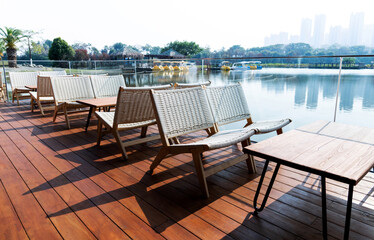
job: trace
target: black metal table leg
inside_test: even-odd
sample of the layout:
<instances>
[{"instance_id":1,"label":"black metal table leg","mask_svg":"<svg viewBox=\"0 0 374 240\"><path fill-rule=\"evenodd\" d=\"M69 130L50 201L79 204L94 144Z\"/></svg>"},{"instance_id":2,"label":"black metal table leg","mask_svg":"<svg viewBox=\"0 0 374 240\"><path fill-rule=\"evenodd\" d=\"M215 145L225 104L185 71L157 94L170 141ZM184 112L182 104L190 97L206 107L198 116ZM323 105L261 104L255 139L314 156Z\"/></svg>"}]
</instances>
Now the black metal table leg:
<instances>
[{"instance_id":1,"label":"black metal table leg","mask_svg":"<svg viewBox=\"0 0 374 240\"><path fill-rule=\"evenodd\" d=\"M88 116L86 124L85 131L87 132L90 121L91 115L92 115L93 107L90 107Z\"/></svg>"},{"instance_id":2,"label":"black metal table leg","mask_svg":"<svg viewBox=\"0 0 374 240\"><path fill-rule=\"evenodd\" d=\"M349 189L347 202L346 219L345 223L344 238L346 240L350 239L349 238L350 225L351 215L352 204L353 192L354 185L353 184L349 184Z\"/></svg>"},{"instance_id":3,"label":"black metal table leg","mask_svg":"<svg viewBox=\"0 0 374 240\"><path fill-rule=\"evenodd\" d=\"M321 176L321 182L322 200L322 216L323 234L323 239L327 240L327 214L326 197L326 178L323 176Z\"/></svg>"},{"instance_id":4,"label":"black metal table leg","mask_svg":"<svg viewBox=\"0 0 374 240\"><path fill-rule=\"evenodd\" d=\"M273 174L270 182L265 195L262 203L260 207L261 208L257 208L257 201L261 188L263 182L267 169L269 162L269 160L266 160L263 170L258 186L254 199L253 204L255 210L254 214L256 214L264 209L265 205L271 190L277 174L280 166L280 163L277 163L276 167Z\"/></svg>"}]
</instances>

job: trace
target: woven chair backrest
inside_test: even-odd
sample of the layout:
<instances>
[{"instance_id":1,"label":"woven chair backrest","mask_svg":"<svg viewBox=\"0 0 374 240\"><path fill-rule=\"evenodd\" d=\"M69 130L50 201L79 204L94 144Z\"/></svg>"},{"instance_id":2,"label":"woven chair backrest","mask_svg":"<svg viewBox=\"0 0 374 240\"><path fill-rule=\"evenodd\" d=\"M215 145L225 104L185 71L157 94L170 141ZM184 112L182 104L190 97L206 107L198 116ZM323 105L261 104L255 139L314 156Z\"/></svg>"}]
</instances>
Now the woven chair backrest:
<instances>
[{"instance_id":1,"label":"woven chair backrest","mask_svg":"<svg viewBox=\"0 0 374 240\"><path fill-rule=\"evenodd\" d=\"M134 87L128 88L120 87L118 94L115 112L114 121L114 126L125 123L133 123L156 119L153 109L150 90L153 89L157 89L162 90L171 89L171 85L162 85L164 86L148 87Z\"/></svg>"},{"instance_id":2,"label":"woven chair backrest","mask_svg":"<svg viewBox=\"0 0 374 240\"><path fill-rule=\"evenodd\" d=\"M38 98L43 97L48 97L53 96L53 92L51 82L51 78L48 76L43 76L39 75L37 78L37 96Z\"/></svg>"},{"instance_id":3,"label":"woven chair backrest","mask_svg":"<svg viewBox=\"0 0 374 240\"><path fill-rule=\"evenodd\" d=\"M177 83L173 86L177 89L186 88L190 88L204 86L210 86L211 84L211 82L209 81L205 82L197 83Z\"/></svg>"},{"instance_id":4,"label":"woven chair backrest","mask_svg":"<svg viewBox=\"0 0 374 240\"><path fill-rule=\"evenodd\" d=\"M77 101L75 100L90 99L94 97L92 86L89 77L79 77L55 76L51 76L51 83L55 100L57 103L60 102Z\"/></svg>"},{"instance_id":5,"label":"woven chair backrest","mask_svg":"<svg viewBox=\"0 0 374 240\"><path fill-rule=\"evenodd\" d=\"M213 87L207 87L205 90L207 94L209 102L215 121L218 125L222 125L238 121L247 119L251 117L248 106L243 89L241 84L236 84L232 85Z\"/></svg>"},{"instance_id":6,"label":"woven chair backrest","mask_svg":"<svg viewBox=\"0 0 374 240\"><path fill-rule=\"evenodd\" d=\"M153 91L152 94L154 102L154 108L157 112L159 123L159 128L160 130L166 138L170 138L212 127L214 123L213 118L205 91L200 87L195 88L178 89L167 91Z\"/></svg>"},{"instance_id":7,"label":"woven chair backrest","mask_svg":"<svg viewBox=\"0 0 374 240\"><path fill-rule=\"evenodd\" d=\"M37 78L38 72L9 72L9 77L12 90L13 90L17 88L26 88L24 87L28 85L31 86L36 86L37 84Z\"/></svg>"},{"instance_id":8,"label":"woven chair backrest","mask_svg":"<svg viewBox=\"0 0 374 240\"><path fill-rule=\"evenodd\" d=\"M62 70L60 71L41 71L39 72L39 76L63 76L67 75L66 72L67 71Z\"/></svg>"},{"instance_id":9,"label":"woven chair backrest","mask_svg":"<svg viewBox=\"0 0 374 240\"><path fill-rule=\"evenodd\" d=\"M104 97L112 97L117 96L119 88L122 87L126 87L123 75L110 76L104 75L91 75L90 77L95 97L97 98Z\"/></svg>"}]
</instances>

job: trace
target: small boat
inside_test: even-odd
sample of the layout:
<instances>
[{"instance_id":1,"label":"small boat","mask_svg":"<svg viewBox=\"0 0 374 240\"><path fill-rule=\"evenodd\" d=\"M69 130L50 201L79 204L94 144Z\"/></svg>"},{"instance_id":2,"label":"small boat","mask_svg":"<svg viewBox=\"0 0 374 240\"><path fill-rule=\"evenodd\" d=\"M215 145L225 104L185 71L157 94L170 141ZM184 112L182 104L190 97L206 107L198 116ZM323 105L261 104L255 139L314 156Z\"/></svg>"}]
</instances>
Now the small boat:
<instances>
[{"instance_id":1,"label":"small boat","mask_svg":"<svg viewBox=\"0 0 374 240\"><path fill-rule=\"evenodd\" d=\"M221 65L221 70L224 71L230 71L231 69L231 62L227 61L223 61L220 65Z\"/></svg>"},{"instance_id":2,"label":"small boat","mask_svg":"<svg viewBox=\"0 0 374 240\"><path fill-rule=\"evenodd\" d=\"M261 62L262 61L249 61L248 64L249 62L249 66L251 70L261 70L262 68L261 64L260 66Z\"/></svg>"},{"instance_id":3,"label":"small boat","mask_svg":"<svg viewBox=\"0 0 374 240\"><path fill-rule=\"evenodd\" d=\"M231 70L239 70L243 71L248 70L258 70L262 69L262 66L258 64L262 63L259 61L243 61L241 62L234 63L231 67Z\"/></svg>"},{"instance_id":4,"label":"small boat","mask_svg":"<svg viewBox=\"0 0 374 240\"><path fill-rule=\"evenodd\" d=\"M172 65L169 61L163 61L162 63L163 65L162 66L165 72L166 71L173 71L174 69Z\"/></svg>"},{"instance_id":5,"label":"small boat","mask_svg":"<svg viewBox=\"0 0 374 240\"><path fill-rule=\"evenodd\" d=\"M154 65L152 69L152 71L164 71L164 68L162 66L160 61L156 61L155 60Z\"/></svg>"},{"instance_id":6,"label":"small boat","mask_svg":"<svg viewBox=\"0 0 374 240\"><path fill-rule=\"evenodd\" d=\"M172 63L173 67L173 70L176 71L182 71L183 67L182 69L181 62L174 62Z\"/></svg>"}]
</instances>

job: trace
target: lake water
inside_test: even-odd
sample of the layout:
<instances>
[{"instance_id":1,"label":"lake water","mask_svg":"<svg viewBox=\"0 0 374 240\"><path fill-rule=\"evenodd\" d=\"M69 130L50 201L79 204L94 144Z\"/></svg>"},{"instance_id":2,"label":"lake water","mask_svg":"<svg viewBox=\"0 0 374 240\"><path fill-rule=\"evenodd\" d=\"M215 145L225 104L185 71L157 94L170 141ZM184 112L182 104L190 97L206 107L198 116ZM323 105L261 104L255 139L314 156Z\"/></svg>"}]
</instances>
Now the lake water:
<instances>
[{"instance_id":1,"label":"lake water","mask_svg":"<svg viewBox=\"0 0 374 240\"><path fill-rule=\"evenodd\" d=\"M248 71L235 71L225 72L217 71L201 73L201 72L178 73L166 72L139 74L125 77L127 85L136 86L163 84L174 82L200 82L210 80L213 85L221 85L242 82L251 113L254 121L284 118L291 118L293 122L284 131L298 127L317 120L326 120L333 121L339 69L272 69ZM338 101L337 122L352 124L374 128L374 70L342 70L340 93ZM225 128L243 127L244 121L225 126ZM275 134L267 134L253 138L258 141Z\"/></svg>"}]
</instances>

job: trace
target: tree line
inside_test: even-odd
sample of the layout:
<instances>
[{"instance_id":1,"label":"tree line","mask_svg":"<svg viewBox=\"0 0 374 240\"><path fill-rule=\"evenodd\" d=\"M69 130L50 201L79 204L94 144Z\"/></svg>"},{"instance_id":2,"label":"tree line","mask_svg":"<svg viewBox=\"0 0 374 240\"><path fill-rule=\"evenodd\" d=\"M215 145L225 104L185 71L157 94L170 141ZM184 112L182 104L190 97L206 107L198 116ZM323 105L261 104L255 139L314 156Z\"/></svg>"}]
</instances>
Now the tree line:
<instances>
[{"instance_id":1,"label":"tree line","mask_svg":"<svg viewBox=\"0 0 374 240\"><path fill-rule=\"evenodd\" d=\"M77 61L88 60L109 60L116 59L115 56L124 51L125 48L130 48L139 52L145 55L158 55L167 50L172 49L186 56L186 58L218 58L222 59L229 58L273 57L296 56L325 56L348 55L370 55L374 54L374 49L363 46L344 46L334 45L323 48L312 48L309 44L303 43L279 44L262 47L245 48L239 45L234 45L227 49L223 48L219 50L212 50L208 47L202 47L192 41L178 41L170 42L163 47L157 46L152 46L148 44L141 46L132 46L120 42L105 46L100 50L88 43L76 43L69 45L66 41L59 37L52 40L33 41L33 36L37 34L31 31L23 31L13 28L4 27L0 29L0 57L3 56L9 60L17 60L15 59L26 60L30 59L39 60L73 60ZM24 50L17 56L17 45L21 45ZM264 61L278 63L277 59L270 59ZM366 60L361 58L360 61L371 61L368 59ZM297 59L288 61L297 61ZM351 59L350 61L356 61Z\"/></svg>"}]
</instances>

